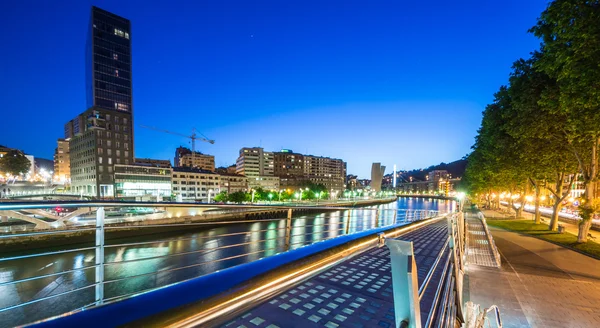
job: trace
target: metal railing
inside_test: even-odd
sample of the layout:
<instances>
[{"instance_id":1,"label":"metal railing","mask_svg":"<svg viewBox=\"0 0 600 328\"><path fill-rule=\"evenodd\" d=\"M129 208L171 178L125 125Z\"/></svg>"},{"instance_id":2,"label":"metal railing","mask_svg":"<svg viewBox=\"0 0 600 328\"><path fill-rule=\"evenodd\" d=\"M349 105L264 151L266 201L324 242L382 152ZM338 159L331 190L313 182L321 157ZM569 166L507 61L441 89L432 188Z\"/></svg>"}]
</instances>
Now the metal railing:
<instances>
[{"instance_id":1,"label":"metal railing","mask_svg":"<svg viewBox=\"0 0 600 328\"><path fill-rule=\"evenodd\" d=\"M0 258L0 325L18 325L127 298L198 277L211 272L353 233L383 227L404 224L437 216L439 212L431 210L408 210L373 206L362 208L340 207L302 207L206 205L153 203L149 208L159 209L164 213L171 213L171 217L144 221L134 225L107 223L107 212L123 207L121 203L107 202L62 202L58 204L4 204L0 205L0 210L20 211L59 207L67 209L89 208L95 218L93 227L87 226L0 235L0 243L22 239L34 242L42 239L51 241L57 237L65 238L74 234L85 234L94 241L93 246L14 255ZM243 209L275 213L265 220L259 216L252 219L241 218L224 221L204 221L201 211L209 208L238 213ZM172 231L203 231L197 234L180 237L153 237L146 241L116 242L105 235L134 231L139 236L149 233ZM53 266L46 266L32 274L14 275L8 268L15 268L45 261L57 262L75 261L73 267L52 270ZM305 215L297 216L296 212L321 214L311 217ZM185 242L191 245L187 248L177 246ZM29 290L21 295L19 290ZM60 256L68 256L64 261ZM137 202L134 207L141 208ZM226 227L235 227L228 231Z\"/></svg>"},{"instance_id":2,"label":"metal railing","mask_svg":"<svg viewBox=\"0 0 600 328\"><path fill-rule=\"evenodd\" d=\"M496 261L496 266L500 268L501 266L501 256L499 251L495 243L495 241L489 230L485 217L481 214L480 218L482 222L485 232L486 235L494 257L495 263Z\"/></svg>"},{"instance_id":3,"label":"metal railing","mask_svg":"<svg viewBox=\"0 0 600 328\"><path fill-rule=\"evenodd\" d=\"M448 236L420 286L416 289L417 281L417 271L411 242L396 240L385 241L390 249L390 253L392 265L392 275L394 280L394 301L396 320L396 326L425 327L455 327L458 319L462 320L463 315L462 304L462 284L464 272L464 249L465 245L464 220L462 212L448 217ZM433 287L433 298L431 302L431 307L424 324L421 324L420 306L426 291ZM437 285L430 286L431 279L435 273L439 273L439 280Z\"/></svg>"}]
</instances>

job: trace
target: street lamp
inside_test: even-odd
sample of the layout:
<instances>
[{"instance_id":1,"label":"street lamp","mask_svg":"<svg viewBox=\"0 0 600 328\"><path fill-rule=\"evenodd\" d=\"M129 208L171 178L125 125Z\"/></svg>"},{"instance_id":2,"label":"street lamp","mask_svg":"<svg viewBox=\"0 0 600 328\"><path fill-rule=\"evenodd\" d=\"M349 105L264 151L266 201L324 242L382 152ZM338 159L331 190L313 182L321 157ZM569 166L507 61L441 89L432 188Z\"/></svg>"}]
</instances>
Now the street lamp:
<instances>
[{"instance_id":1,"label":"street lamp","mask_svg":"<svg viewBox=\"0 0 600 328\"><path fill-rule=\"evenodd\" d=\"M279 193L279 202L281 202L281 193L285 190L280 190Z\"/></svg>"},{"instance_id":2,"label":"street lamp","mask_svg":"<svg viewBox=\"0 0 600 328\"><path fill-rule=\"evenodd\" d=\"M320 199L321 193L322 192L316 192L315 194L317 197L317 205Z\"/></svg>"},{"instance_id":3,"label":"street lamp","mask_svg":"<svg viewBox=\"0 0 600 328\"><path fill-rule=\"evenodd\" d=\"M268 194L269 199L270 203L272 200L273 194L271 193Z\"/></svg>"}]
</instances>

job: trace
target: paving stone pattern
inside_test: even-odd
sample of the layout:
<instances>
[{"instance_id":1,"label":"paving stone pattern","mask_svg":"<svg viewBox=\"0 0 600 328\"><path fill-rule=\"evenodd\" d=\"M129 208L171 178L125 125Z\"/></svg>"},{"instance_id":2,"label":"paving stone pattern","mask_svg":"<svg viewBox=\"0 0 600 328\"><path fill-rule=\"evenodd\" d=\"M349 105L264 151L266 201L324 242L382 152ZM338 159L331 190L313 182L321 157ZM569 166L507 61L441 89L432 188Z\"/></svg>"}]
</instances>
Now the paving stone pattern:
<instances>
[{"instance_id":1,"label":"paving stone pattern","mask_svg":"<svg viewBox=\"0 0 600 328\"><path fill-rule=\"evenodd\" d=\"M468 242L466 250L467 263L490 267L495 267L497 266L492 248L490 244L482 222L474 213L466 213L467 232L468 236L467 238Z\"/></svg>"},{"instance_id":2,"label":"paving stone pattern","mask_svg":"<svg viewBox=\"0 0 600 328\"><path fill-rule=\"evenodd\" d=\"M391 271L388 247L370 249L341 263L317 276L310 279L258 306L223 326L228 328L261 327L271 328L284 327L385 327L395 327ZM447 237L447 222L442 221L403 235L399 239L413 241L420 285L437 257ZM426 320L442 270L436 270L421 302L421 314L423 322Z\"/></svg>"}]
</instances>

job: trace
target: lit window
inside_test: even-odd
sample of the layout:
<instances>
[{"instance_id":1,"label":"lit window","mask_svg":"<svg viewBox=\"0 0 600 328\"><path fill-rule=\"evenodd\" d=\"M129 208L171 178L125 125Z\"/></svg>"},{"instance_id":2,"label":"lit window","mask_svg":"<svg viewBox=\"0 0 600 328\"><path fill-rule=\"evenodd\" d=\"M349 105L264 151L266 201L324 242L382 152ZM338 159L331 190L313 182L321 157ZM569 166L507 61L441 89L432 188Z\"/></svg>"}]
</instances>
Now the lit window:
<instances>
[{"instance_id":1,"label":"lit window","mask_svg":"<svg viewBox=\"0 0 600 328\"><path fill-rule=\"evenodd\" d=\"M129 39L129 35L126 31L124 34L126 39Z\"/></svg>"},{"instance_id":2,"label":"lit window","mask_svg":"<svg viewBox=\"0 0 600 328\"><path fill-rule=\"evenodd\" d=\"M117 76L118 78L119 74L119 70L117 69L115 69L115 76Z\"/></svg>"},{"instance_id":3,"label":"lit window","mask_svg":"<svg viewBox=\"0 0 600 328\"><path fill-rule=\"evenodd\" d=\"M118 54L113 54L113 58L114 60L118 60Z\"/></svg>"}]
</instances>

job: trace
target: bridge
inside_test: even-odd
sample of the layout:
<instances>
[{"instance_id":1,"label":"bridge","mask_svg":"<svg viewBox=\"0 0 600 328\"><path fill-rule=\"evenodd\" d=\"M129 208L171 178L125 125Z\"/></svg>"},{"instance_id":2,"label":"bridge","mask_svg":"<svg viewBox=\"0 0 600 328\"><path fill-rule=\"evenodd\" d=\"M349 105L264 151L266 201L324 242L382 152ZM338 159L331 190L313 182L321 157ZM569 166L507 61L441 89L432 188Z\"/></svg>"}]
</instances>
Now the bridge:
<instances>
[{"instance_id":1,"label":"bridge","mask_svg":"<svg viewBox=\"0 0 600 328\"><path fill-rule=\"evenodd\" d=\"M462 298L462 283L465 266L467 235L464 217L459 213L444 213L432 210L411 210L382 206L366 208L335 207L279 208L287 215L278 219L256 219L245 221L221 221L220 225L250 224L268 224L268 228L259 227L233 233L213 234L203 239L204 245L196 250L181 250L171 254L152 254L139 258L112 258L104 253L130 246L147 245L163 245L174 241L166 238L150 242L113 243L105 236L116 228L105 224L107 209L125 205L108 202L83 203L79 202L40 204L2 204L4 211L38 211L56 207L72 209L71 213L87 211L95 215L95 228L80 228L92 232L96 242L88 247L0 258L0 269L12 262L72 252L94 251L93 262L70 269L0 280L0 291L35 282L71 278L83 272L88 279L68 290L61 289L8 301L0 299L1 326L35 322L40 326L58 327L103 326L220 326L303 327L312 325L334 327L352 324L365 326L450 327L468 320ZM198 257L203 261L136 273L128 276L107 277L119 266L165 259L178 259L187 256ZM194 204L163 204L163 210L170 213L181 211L181 216L190 215L193 211L245 209L230 205L201 206ZM139 284L139 279L162 279L175 272L175 279L149 287L144 281L142 288L115 292L123 282ZM32 238L73 232L67 229L0 235L0 239ZM316 210L333 212L328 222L317 219L310 221L294 212ZM206 265L217 269L201 275L181 275L184 271ZM191 229L215 223L183 221L178 227ZM172 228L173 224L145 224L135 228L143 229ZM244 237L240 240L210 245L211 241L233 237ZM319 239L307 240L307 230L321 232ZM39 309L53 306L54 313L40 313ZM228 250L244 247L244 252L232 253ZM75 298L84 300L83 304L75 304ZM57 315L62 317L51 320L45 319ZM241 263L235 259L250 258ZM215 266L231 261L231 265Z\"/></svg>"}]
</instances>

